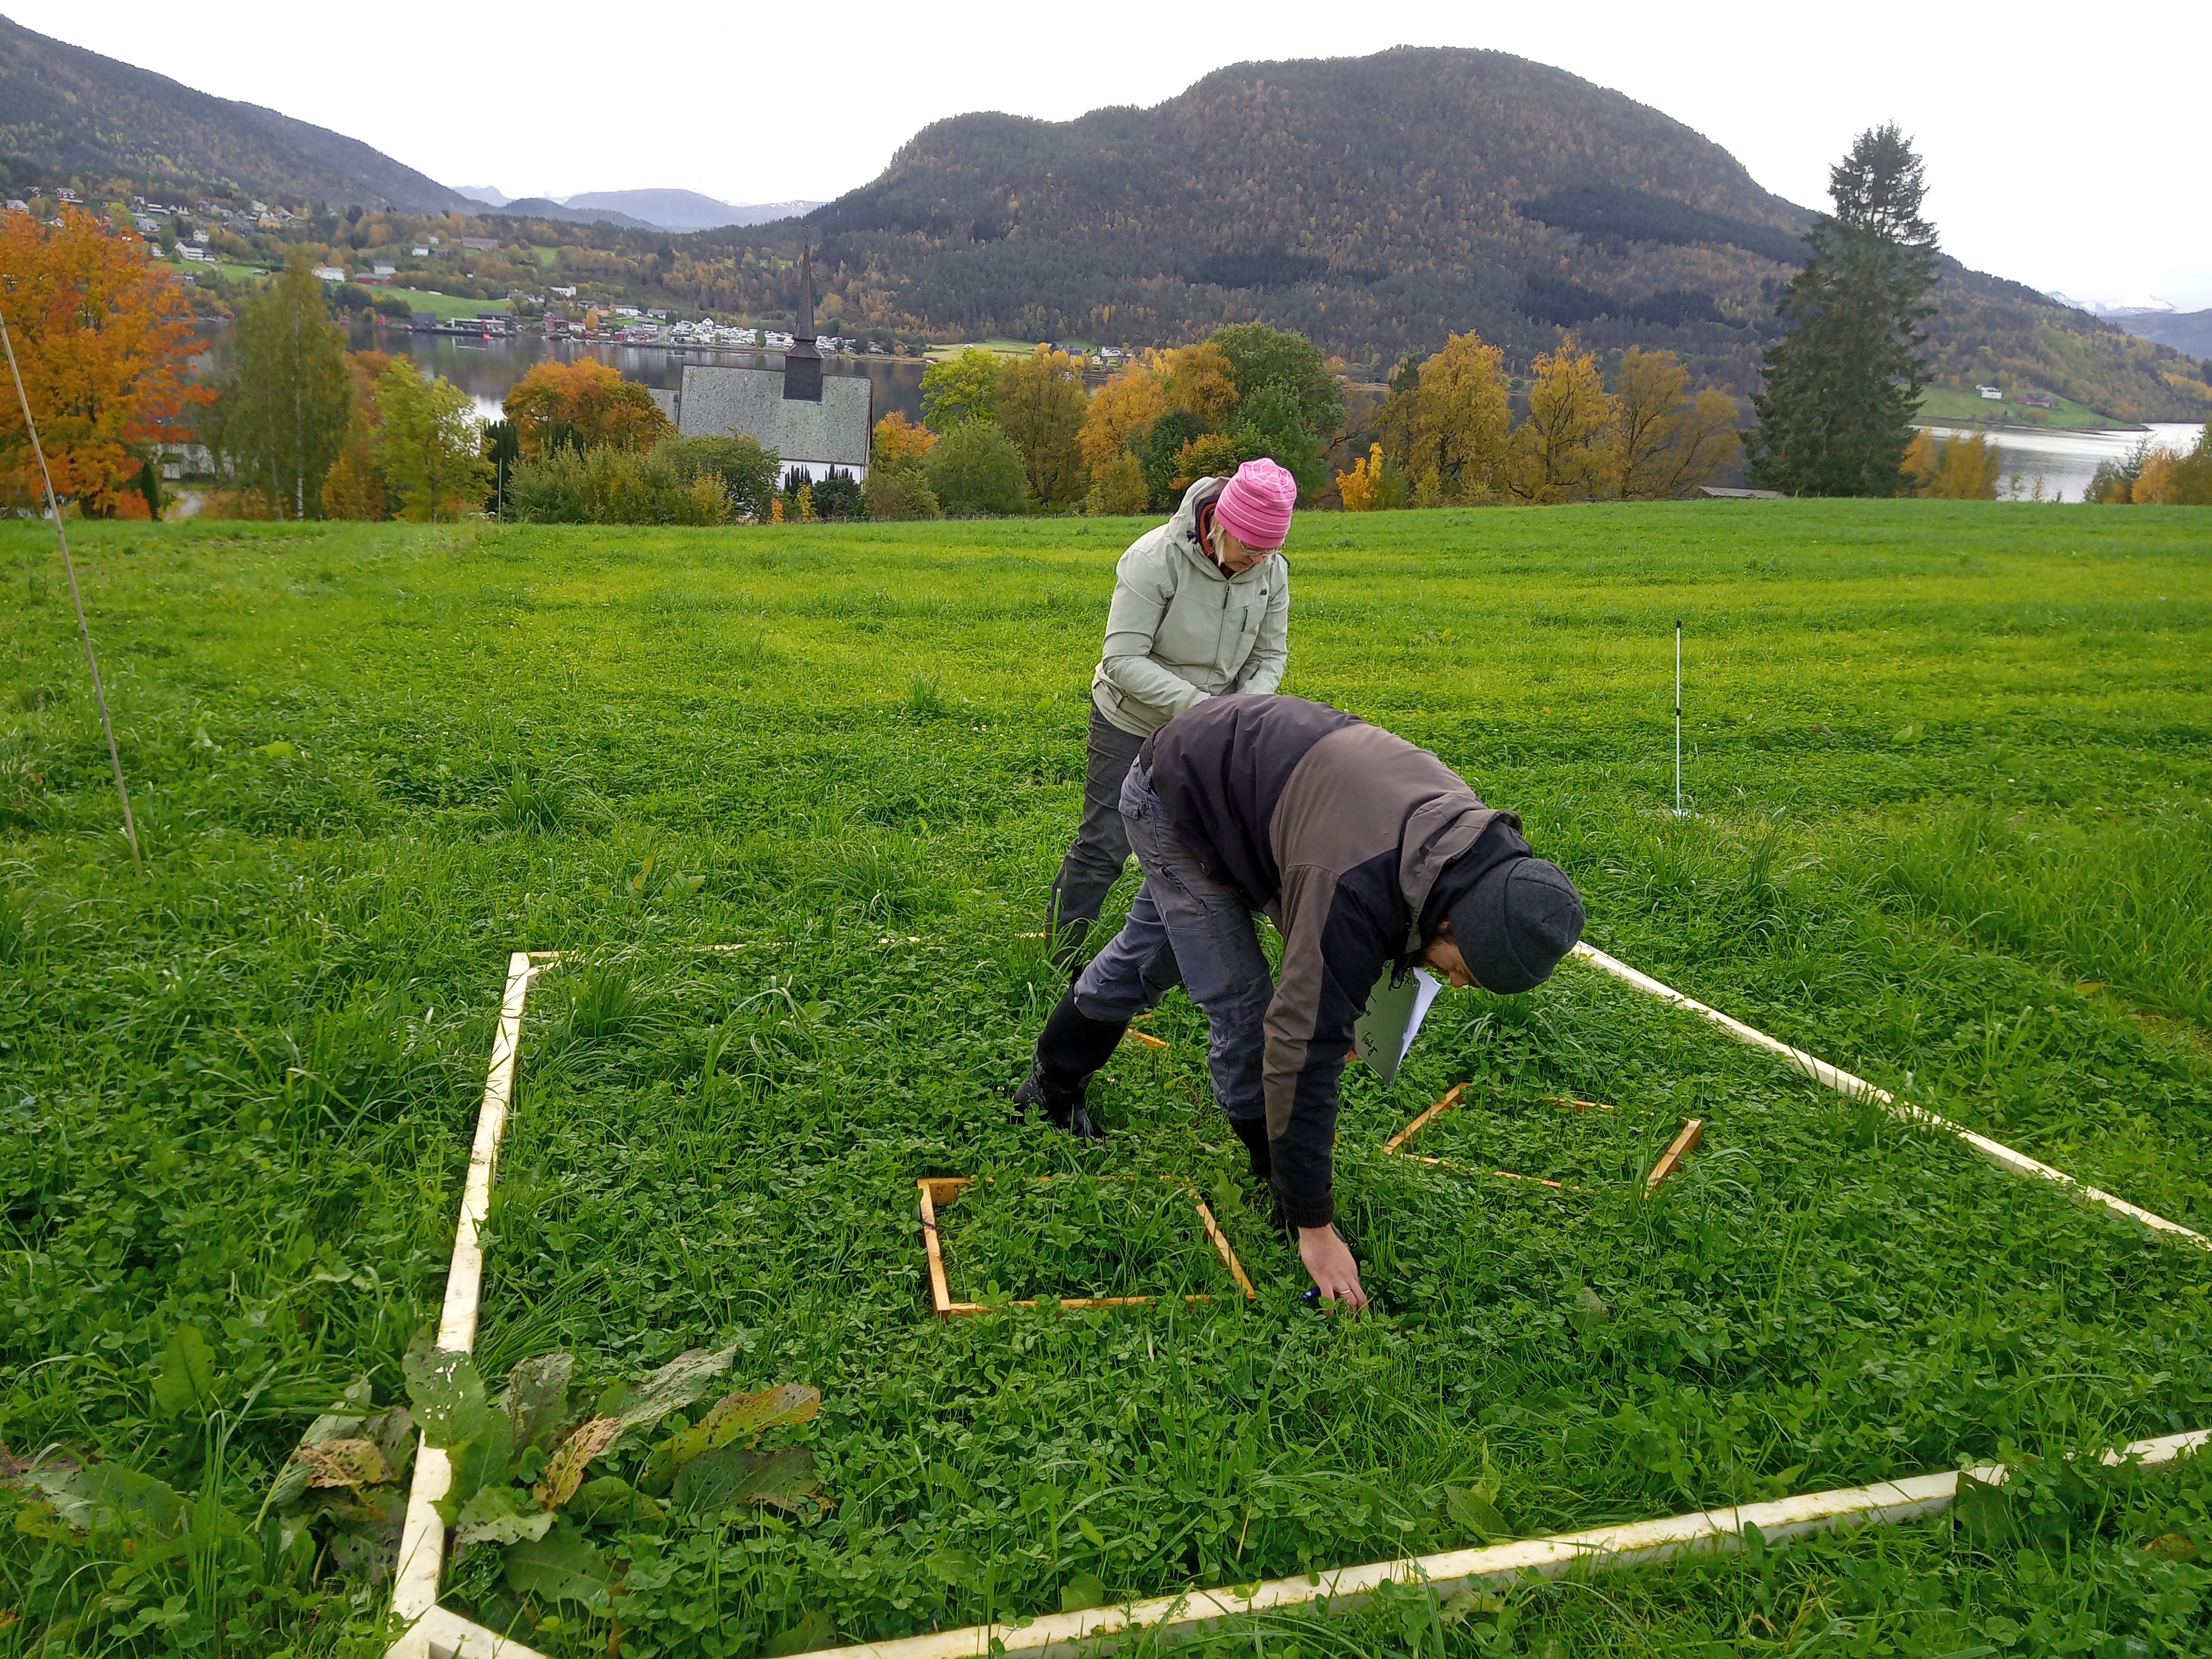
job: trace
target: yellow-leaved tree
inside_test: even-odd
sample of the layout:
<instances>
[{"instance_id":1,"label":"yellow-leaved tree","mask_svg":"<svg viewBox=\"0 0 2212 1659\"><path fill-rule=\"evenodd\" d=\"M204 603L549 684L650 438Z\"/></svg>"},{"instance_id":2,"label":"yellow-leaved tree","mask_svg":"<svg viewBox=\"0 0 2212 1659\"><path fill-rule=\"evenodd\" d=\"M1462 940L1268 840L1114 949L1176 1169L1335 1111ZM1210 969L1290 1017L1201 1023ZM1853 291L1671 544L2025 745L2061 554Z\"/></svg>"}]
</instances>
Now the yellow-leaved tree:
<instances>
[{"instance_id":1,"label":"yellow-leaved tree","mask_svg":"<svg viewBox=\"0 0 2212 1659\"><path fill-rule=\"evenodd\" d=\"M1741 448L1735 403L1724 393L1711 387L1686 396L1686 369L1673 351L1626 348L1612 385L1617 411L1612 431L1607 470L1608 493L1625 500L1676 499L1692 494L1735 459Z\"/></svg>"},{"instance_id":2,"label":"yellow-leaved tree","mask_svg":"<svg viewBox=\"0 0 2212 1659\"><path fill-rule=\"evenodd\" d=\"M896 466L920 459L938 442L939 434L909 419L902 411L892 410L877 422L873 429L872 466Z\"/></svg>"},{"instance_id":3,"label":"yellow-leaved tree","mask_svg":"<svg viewBox=\"0 0 2212 1659\"><path fill-rule=\"evenodd\" d=\"M1911 483L1907 493L1932 499L1995 500L2001 463L1999 453L1981 433L1939 443L1925 428L1917 431L1905 453L1902 471Z\"/></svg>"},{"instance_id":4,"label":"yellow-leaved tree","mask_svg":"<svg viewBox=\"0 0 2212 1659\"><path fill-rule=\"evenodd\" d=\"M1549 503L1590 499L1603 493L1610 469L1610 439L1619 405L1606 388L1595 354L1577 349L1570 336L1556 349L1537 357L1528 414L1514 434L1506 487L1516 498L1532 502Z\"/></svg>"},{"instance_id":5,"label":"yellow-leaved tree","mask_svg":"<svg viewBox=\"0 0 2212 1659\"><path fill-rule=\"evenodd\" d=\"M879 520L941 517L941 507L923 476L922 461L939 441L939 434L908 418L902 411L893 410L878 420L872 431L869 472L862 491L868 518ZM780 497L775 510L781 511Z\"/></svg>"},{"instance_id":6,"label":"yellow-leaved tree","mask_svg":"<svg viewBox=\"0 0 2212 1659\"><path fill-rule=\"evenodd\" d=\"M2136 505L2212 505L2212 422L2209 422L2192 449L2185 455L2163 447L2148 450L2128 497Z\"/></svg>"},{"instance_id":7,"label":"yellow-leaved tree","mask_svg":"<svg viewBox=\"0 0 2212 1659\"><path fill-rule=\"evenodd\" d=\"M1164 383L1148 367L1139 362L1108 382L1091 398L1079 441L1094 484L1102 484L1116 462L1140 440L1169 406Z\"/></svg>"},{"instance_id":8,"label":"yellow-leaved tree","mask_svg":"<svg viewBox=\"0 0 2212 1659\"><path fill-rule=\"evenodd\" d=\"M1237 407L1239 395L1231 360L1220 346L1210 340L1170 350L1157 359L1157 367L1165 378L1169 397L1174 406L1188 411L1207 428L1225 422Z\"/></svg>"},{"instance_id":9,"label":"yellow-leaved tree","mask_svg":"<svg viewBox=\"0 0 2212 1659\"><path fill-rule=\"evenodd\" d=\"M1079 369L1069 354L1040 343L1028 358L1008 360L1001 369L997 395L997 422L1021 451L1030 491L1048 511L1063 508L1085 496L1089 476L1080 441L1088 403Z\"/></svg>"},{"instance_id":10,"label":"yellow-leaved tree","mask_svg":"<svg viewBox=\"0 0 2212 1659\"><path fill-rule=\"evenodd\" d=\"M1495 499L1508 457L1510 415L1501 351L1471 332L1450 337L1446 345L1420 365L1417 386L1395 412L1405 434L1405 464L1420 505L1477 503Z\"/></svg>"},{"instance_id":11,"label":"yellow-leaved tree","mask_svg":"<svg viewBox=\"0 0 2212 1659\"><path fill-rule=\"evenodd\" d=\"M378 419L374 391L380 378L394 360L389 353L371 349L348 353L352 385L353 411L342 451L325 477L320 495L325 515L331 519L375 520L389 518L392 505L389 487L375 460L375 433Z\"/></svg>"},{"instance_id":12,"label":"yellow-leaved tree","mask_svg":"<svg viewBox=\"0 0 2212 1659\"><path fill-rule=\"evenodd\" d=\"M1335 474L1334 481L1345 511L1361 512L1374 510L1383 466L1382 446L1377 442L1371 444L1368 456L1356 459L1350 471Z\"/></svg>"},{"instance_id":13,"label":"yellow-leaved tree","mask_svg":"<svg viewBox=\"0 0 2212 1659\"><path fill-rule=\"evenodd\" d=\"M1387 459L1382 443L1375 441L1364 458L1356 458L1350 471L1336 474L1334 480L1345 511L1361 512L1395 509L1406 507L1408 492L1405 475Z\"/></svg>"}]
</instances>

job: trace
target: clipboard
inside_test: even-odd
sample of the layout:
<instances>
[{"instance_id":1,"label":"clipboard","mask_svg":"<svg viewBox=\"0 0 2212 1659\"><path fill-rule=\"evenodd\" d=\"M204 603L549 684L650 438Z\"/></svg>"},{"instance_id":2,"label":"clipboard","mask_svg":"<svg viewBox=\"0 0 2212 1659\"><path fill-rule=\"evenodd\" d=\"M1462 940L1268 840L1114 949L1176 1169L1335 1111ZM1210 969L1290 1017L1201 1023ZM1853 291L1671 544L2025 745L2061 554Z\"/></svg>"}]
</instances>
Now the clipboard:
<instances>
[{"instance_id":1,"label":"clipboard","mask_svg":"<svg viewBox=\"0 0 2212 1659\"><path fill-rule=\"evenodd\" d=\"M1425 969L1416 968L1395 986L1388 967L1372 990L1365 1010L1353 1023L1358 1055L1387 1083L1391 1082L1408 1051L1433 1000L1444 984Z\"/></svg>"}]
</instances>

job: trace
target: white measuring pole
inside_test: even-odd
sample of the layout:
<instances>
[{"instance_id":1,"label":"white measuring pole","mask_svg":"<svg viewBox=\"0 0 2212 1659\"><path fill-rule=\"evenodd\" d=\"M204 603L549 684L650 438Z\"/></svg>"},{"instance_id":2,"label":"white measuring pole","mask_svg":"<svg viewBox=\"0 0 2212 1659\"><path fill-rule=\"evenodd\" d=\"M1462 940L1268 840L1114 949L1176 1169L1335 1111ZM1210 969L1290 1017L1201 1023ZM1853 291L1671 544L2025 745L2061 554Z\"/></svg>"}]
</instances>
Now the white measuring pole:
<instances>
[{"instance_id":1,"label":"white measuring pole","mask_svg":"<svg viewBox=\"0 0 2212 1659\"><path fill-rule=\"evenodd\" d=\"M1681 677L1682 623L1679 617L1674 623L1674 750L1675 816L1683 816L1681 775Z\"/></svg>"}]
</instances>

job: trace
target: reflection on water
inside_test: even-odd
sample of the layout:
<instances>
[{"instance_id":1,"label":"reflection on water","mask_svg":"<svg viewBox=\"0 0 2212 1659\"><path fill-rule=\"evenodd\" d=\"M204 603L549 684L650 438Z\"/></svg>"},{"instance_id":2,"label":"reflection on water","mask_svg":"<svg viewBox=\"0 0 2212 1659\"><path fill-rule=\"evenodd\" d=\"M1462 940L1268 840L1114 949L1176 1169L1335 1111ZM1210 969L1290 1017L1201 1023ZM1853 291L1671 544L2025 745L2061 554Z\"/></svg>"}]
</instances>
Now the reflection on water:
<instances>
[{"instance_id":1,"label":"reflection on water","mask_svg":"<svg viewBox=\"0 0 2212 1659\"><path fill-rule=\"evenodd\" d=\"M2153 422L2146 432L2072 432L2032 430L1998 430L1987 433L2000 455L1999 495L2030 495L2039 477L2042 481L2044 499L2079 502L2100 463L2121 459L2147 438L2152 446L2185 453L2194 447L2203 428L2188 423ZM1939 439L1971 435L1968 429L1936 427L1929 428Z\"/></svg>"},{"instance_id":2,"label":"reflection on water","mask_svg":"<svg viewBox=\"0 0 2212 1659\"><path fill-rule=\"evenodd\" d=\"M410 355L422 371L442 376L470 394L487 418L497 418L505 393L534 365L548 359L571 361L588 354L615 368L626 378L652 387L679 390L686 362L729 367L781 368L781 354L732 349L672 349L547 340L537 335L476 340L449 335L416 332L381 319L353 321L349 330L349 348ZM921 409L920 384L926 365L920 362L830 358L824 360L825 373L864 374L874 382L874 405L878 418L895 409L918 419ZM204 331L210 347L210 368L227 364L233 328L226 324Z\"/></svg>"}]
</instances>

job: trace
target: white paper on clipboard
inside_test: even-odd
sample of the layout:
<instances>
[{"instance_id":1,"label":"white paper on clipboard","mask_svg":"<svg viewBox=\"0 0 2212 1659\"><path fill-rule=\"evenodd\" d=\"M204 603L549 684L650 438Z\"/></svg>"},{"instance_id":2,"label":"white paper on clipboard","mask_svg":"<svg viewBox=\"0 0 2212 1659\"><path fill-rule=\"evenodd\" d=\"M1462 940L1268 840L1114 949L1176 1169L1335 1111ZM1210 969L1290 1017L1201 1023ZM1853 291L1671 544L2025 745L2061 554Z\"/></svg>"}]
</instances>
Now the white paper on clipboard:
<instances>
[{"instance_id":1,"label":"white paper on clipboard","mask_svg":"<svg viewBox=\"0 0 2212 1659\"><path fill-rule=\"evenodd\" d=\"M1418 967L1394 987L1388 967L1371 993L1365 1010L1354 1022L1354 1038L1359 1057L1387 1083L1393 1080L1443 982Z\"/></svg>"}]
</instances>

